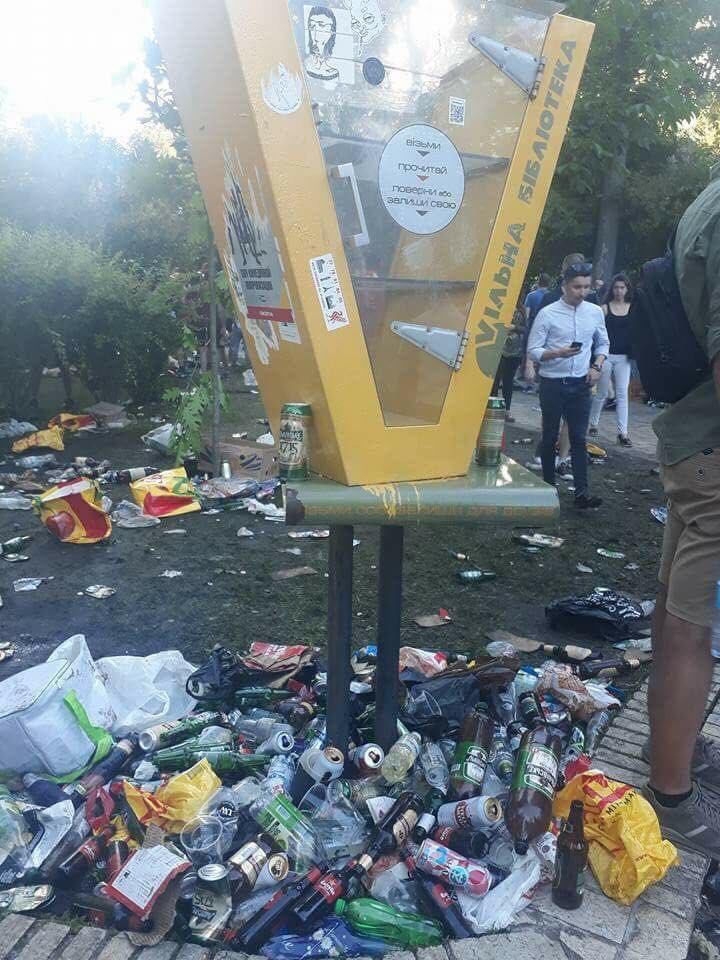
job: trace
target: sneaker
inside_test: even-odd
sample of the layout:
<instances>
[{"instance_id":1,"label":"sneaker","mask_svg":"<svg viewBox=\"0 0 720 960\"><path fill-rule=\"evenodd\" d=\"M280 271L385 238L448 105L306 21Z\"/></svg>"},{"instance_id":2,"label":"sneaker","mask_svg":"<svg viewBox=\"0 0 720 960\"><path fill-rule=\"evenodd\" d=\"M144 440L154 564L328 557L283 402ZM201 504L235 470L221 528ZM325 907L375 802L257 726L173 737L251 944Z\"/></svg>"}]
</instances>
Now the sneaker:
<instances>
[{"instance_id":1,"label":"sneaker","mask_svg":"<svg viewBox=\"0 0 720 960\"><path fill-rule=\"evenodd\" d=\"M575 507L582 510L595 509L599 508L603 502L601 498L592 496L586 494L584 495L575 497Z\"/></svg>"},{"instance_id":2,"label":"sneaker","mask_svg":"<svg viewBox=\"0 0 720 960\"><path fill-rule=\"evenodd\" d=\"M505 421L510 424L516 423L515 422L515 418L508 413L506 413L505 417Z\"/></svg>"},{"instance_id":3,"label":"sneaker","mask_svg":"<svg viewBox=\"0 0 720 960\"><path fill-rule=\"evenodd\" d=\"M626 435L618 434L617 441L618 444L625 447L632 447L633 445L631 439Z\"/></svg>"},{"instance_id":4,"label":"sneaker","mask_svg":"<svg viewBox=\"0 0 720 960\"><path fill-rule=\"evenodd\" d=\"M691 766L691 778L710 790L720 791L720 744L702 735L698 735ZM650 762L650 740L648 737L642 746L641 751L642 758L649 766Z\"/></svg>"},{"instance_id":5,"label":"sneaker","mask_svg":"<svg viewBox=\"0 0 720 960\"><path fill-rule=\"evenodd\" d=\"M589 429L588 434L591 436L597 436L598 434L598 428L592 425Z\"/></svg>"},{"instance_id":6,"label":"sneaker","mask_svg":"<svg viewBox=\"0 0 720 960\"><path fill-rule=\"evenodd\" d=\"M556 474L565 480L572 481L574 478L572 472L572 466L570 461L566 460L560 460L556 467Z\"/></svg>"},{"instance_id":7,"label":"sneaker","mask_svg":"<svg viewBox=\"0 0 720 960\"><path fill-rule=\"evenodd\" d=\"M652 806L658 818L663 836L681 846L695 851L704 856L716 859L720 858L720 801L710 793L706 793L700 785L694 783L691 796L676 807L671 808L660 805L648 783L642 789L642 795Z\"/></svg>"},{"instance_id":8,"label":"sneaker","mask_svg":"<svg viewBox=\"0 0 720 960\"><path fill-rule=\"evenodd\" d=\"M614 410L616 407L616 399L610 398L605 401L604 408L606 410Z\"/></svg>"}]
</instances>

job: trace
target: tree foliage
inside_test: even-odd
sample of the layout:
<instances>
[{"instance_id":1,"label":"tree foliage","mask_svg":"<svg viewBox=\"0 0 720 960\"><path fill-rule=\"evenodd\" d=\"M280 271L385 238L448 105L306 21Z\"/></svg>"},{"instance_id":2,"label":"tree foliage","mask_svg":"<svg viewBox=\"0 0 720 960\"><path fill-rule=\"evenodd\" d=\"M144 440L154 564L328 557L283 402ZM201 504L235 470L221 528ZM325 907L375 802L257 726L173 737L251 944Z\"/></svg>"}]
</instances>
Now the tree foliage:
<instances>
[{"instance_id":1,"label":"tree foliage","mask_svg":"<svg viewBox=\"0 0 720 960\"><path fill-rule=\"evenodd\" d=\"M690 134L686 123L709 110L708 119L712 124L711 97L720 59L720 9L715 0L688 0L681 4L671 0L570 0L566 13L596 23L590 52L535 250L532 269L555 269L564 254L577 249L591 256L608 199L605 188L609 171L619 164L621 213L617 265L631 266L660 253L675 220L688 201L706 183L713 150L698 144Z\"/></svg>"}]
</instances>

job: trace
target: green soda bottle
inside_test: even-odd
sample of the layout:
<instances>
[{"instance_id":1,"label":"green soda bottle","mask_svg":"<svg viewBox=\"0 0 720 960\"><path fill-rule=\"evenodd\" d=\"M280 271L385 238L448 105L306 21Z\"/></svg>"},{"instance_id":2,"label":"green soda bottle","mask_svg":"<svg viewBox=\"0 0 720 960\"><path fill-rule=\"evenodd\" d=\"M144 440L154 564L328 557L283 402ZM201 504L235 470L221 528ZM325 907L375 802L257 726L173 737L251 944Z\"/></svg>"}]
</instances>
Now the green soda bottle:
<instances>
[{"instance_id":1,"label":"green soda bottle","mask_svg":"<svg viewBox=\"0 0 720 960\"><path fill-rule=\"evenodd\" d=\"M335 906L335 914L341 917L359 934L380 939L398 946L415 948L438 945L443 942L443 929L438 923L417 913L399 911L387 904L370 898L361 898L348 902L342 899L338 900Z\"/></svg>"}]
</instances>

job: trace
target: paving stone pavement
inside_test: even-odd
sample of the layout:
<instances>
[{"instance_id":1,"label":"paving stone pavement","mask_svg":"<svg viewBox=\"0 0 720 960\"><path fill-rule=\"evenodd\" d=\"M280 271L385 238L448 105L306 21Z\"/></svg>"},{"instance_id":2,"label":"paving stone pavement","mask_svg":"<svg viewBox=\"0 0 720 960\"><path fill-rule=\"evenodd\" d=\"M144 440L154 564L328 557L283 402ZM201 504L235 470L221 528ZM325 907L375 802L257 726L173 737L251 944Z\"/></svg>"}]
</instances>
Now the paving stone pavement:
<instances>
[{"instance_id":1,"label":"paving stone pavement","mask_svg":"<svg viewBox=\"0 0 720 960\"><path fill-rule=\"evenodd\" d=\"M385 955L388 960L597 960L685 960L708 861L695 853L680 851L680 863L671 869L661 883L651 887L628 908L607 898L588 869L584 904L576 911L562 911L553 904L548 886L543 887L519 918L519 922L504 933L492 934L414 951L398 951ZM77 933L60 923L12 915L0 921L0 960L238 960L264 960L225 950L214 951L197 945L168 941L151 948L135 948L125 935L85 927ZM641 758L640 748L648 734L647 681L629 700L612 725L595 755L596 765L613 778L639 787L647 779L648 767ZM709 716L703 731L720 742L720 705ZM709 703L720 689L720 666L715 669Z\"/></svg>"}]
</instances>

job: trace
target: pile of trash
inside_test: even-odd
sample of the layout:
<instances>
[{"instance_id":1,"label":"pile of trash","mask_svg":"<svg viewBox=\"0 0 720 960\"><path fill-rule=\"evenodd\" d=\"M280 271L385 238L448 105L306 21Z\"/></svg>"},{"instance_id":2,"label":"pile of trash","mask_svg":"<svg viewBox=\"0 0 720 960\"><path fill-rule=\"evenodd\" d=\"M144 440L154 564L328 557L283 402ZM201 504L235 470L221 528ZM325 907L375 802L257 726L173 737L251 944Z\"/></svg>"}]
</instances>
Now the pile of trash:
<instances>
[{"instance_id":1,"label":"pile of trash","mask_svg":"<svg viewBox=\"0 0 720 960\"><path fill-rule=\"evenodd\" d=\"M475 658L403 647L400 661L401 701L396 740L386 752L374 739L376 648L366 646L352 656L349 748L328 741L326 715L327 675L317 649L254 642L245 654L218 647L198 670L174 650L144 658L115 656L94 662L82 635L68 639L47 660L0 682L0 913L72 914L99 926L125 931L136 945L156 944L168 933L193 942L286 960L334 955L377 956L401 947L421 947L507 928L540 888L553 880L553 899L563 907L577 907L582 897L582 873L588 861L606 895L628 904L675 863L676 849L662 838L653 810L638 793L592 769L590 757L621 703L610 684L621 668L580 647L552 647L553 658L540 667L523 667L508 634Z\"/></svg>"}]
</instances>

